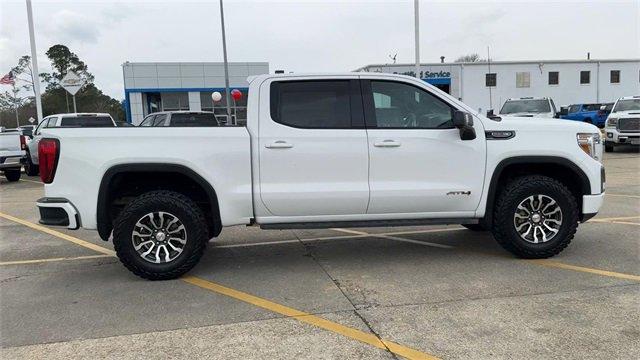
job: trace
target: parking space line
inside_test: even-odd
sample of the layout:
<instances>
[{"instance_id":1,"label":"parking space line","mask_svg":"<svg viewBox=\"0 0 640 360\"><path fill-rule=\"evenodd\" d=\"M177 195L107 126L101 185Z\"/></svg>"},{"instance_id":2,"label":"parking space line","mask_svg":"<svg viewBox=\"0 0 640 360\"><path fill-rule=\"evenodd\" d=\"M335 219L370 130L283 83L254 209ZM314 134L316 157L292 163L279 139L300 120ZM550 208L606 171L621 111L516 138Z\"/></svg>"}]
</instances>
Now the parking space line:
<instances>
[{"instance_id":1,"label":"parking space line","mask_svg":"<svg viewBox=\"0 0 640 360\"><path fill-rule=\"evenodd\" d=\"M618 220L627 220L640 218L639 214L635 216L613 217L605 218L594 218L589 220L589 221L598 222L617 221Z\"/></svg>"},{"instance_id":2,"label":"parking space line","mask_svg":"<svg viewBox=\"0 0 640 360\"><path fill-rule=\"evenodd\" d=\"M390 235L385 233L379 234L373 233L369 233L365 232L339 228L332 228L331 230L339 231L348 233L352 233L370 237L379 238L409 243L441 248L449 249L454 248L453 246L423 241L408 239ZM432 229L435 230L458 230L456 229Z\"/></svg>"},{"instance_id":3,"label":"parking space line","mask_svg":"<svg viewBox=\"0 0 640 360\"><path fill-rule=\"evenodd\" d=\"M410 231L403 231L375 234L361 232L357 235L331 236L312 238L306 238L276 241L260 242L240 244L235 244L214 246L214 248L240 248L258 246L263 246L303 242L309 242L333 240L352 239L375 237L382 237L398 235L405 235L416 234L433 233L454 231L465 230L465 228L444 228L442 229L434 229ZM440 244L423 242L422 241L406 239L398 240L396 241L415 242L421 244L435 244L439 247L449 248L449 246ZM331 230L338 230L335 228ZM349 232L353 232L351 229Z\"/></svg>"},{"instance_id":4,"label":"parking space line","mask_svg":"<svg viewBox=\"0 0 640 360\"><path fill-rule=\"evenodd\" d=\"M106 255L114 256L115 252L109 249L94 244L87 241L76 238L68 235L28 221L20 219L4 213L0 212L0 217L4 218L11 221L21 224L28 227L57 237L71 242L84 247Z\"/></svg>"},{"instance_id":5,"label":"parking space line","mask_svg":"<svg viewBox=\"0 0 640 360\"><path fill-rule=\"evenodd\" d=\"M634 198L640 198L640 196L636 195L622 194L615 194L605 193L605 196L625 197Z\"/></svg>"},{"instance_id":6,"label":"parking space line","mask_svg":"<svg viewBox=\"0 0 640 360\"><path fill-rule=\"evenodd\" d=\"M555 261L543 259L537 259L533 260L526 260L529 262L539 265L547 267L557 268L576 271L595 274L598 275L623 279L636 281L640 281L640 276L637 275L621 273L592 268L573 265L563 263Z\"/></svg>"},{"instance_id":7,"label":"parking space line","mask_svg":"<svg viewBox=\"0 0 640 360\"><path fill-rule=\"evenodd\" d=\"M297 320L359 341L410 359L422 359L437 360L438 358L411 348L389 341L379 339L375 335L342 325L338 323L285 306L259 297L193 276L184 276L179 280L236 299ZM106 248L67 235L0 212L0 217L13 221L33 229L38 230L104 254L103 256L115 256L114 252Z\"/></svg>"},{"instance_id":8,"label":"parking space line","mask_svg":"<svg viewBox=\"0 0 640 360\"><path fill-rule=\"evenodd\" d=\"M387 350L409 359L437 359L436 357L390 341L382 340L370 333L342 325L338 323L313 315L279 304L265 299L206 280L192 276L186 276L181 279L188 283L253 305L317 327L371 345L380 349Z\"/></svg>"},{"instance_id":9,"label":"parking space line","mask_svg":"<svg viewBox=\"0 0 640 360\"><path fill-rule=\"evenodd\" d=\"M4 262L0 262L0 266L17 265L31 264L35 264L53 262L68 261L90 259L110 257L113 257L113 255L100 254L102 255L94 255L73 257L59 258L38 259L28 260L10 261Z\"/></svg>"},{"instance_id":10,"label":"parking space line","mask_svg":"<svg viewBox=\"0 0 640 360\"><path fill-rule=\"evenodd\" d=\"M20 179L20 181L29 182L39 184L43 185L42 184L44 183L37 181L36 181L25 179Z\"/></svg>"}]
</instances>

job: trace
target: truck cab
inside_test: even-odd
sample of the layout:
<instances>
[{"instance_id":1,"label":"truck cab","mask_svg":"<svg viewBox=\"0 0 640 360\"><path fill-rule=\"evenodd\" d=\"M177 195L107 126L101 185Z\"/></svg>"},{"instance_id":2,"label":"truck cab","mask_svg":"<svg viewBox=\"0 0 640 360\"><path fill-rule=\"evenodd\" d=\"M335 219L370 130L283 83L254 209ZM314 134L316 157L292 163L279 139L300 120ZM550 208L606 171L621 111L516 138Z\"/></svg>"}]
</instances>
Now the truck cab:
<instances>
[{"instance_id":1,"label":"truck cab","mask_svg":"<svg viewBox=\"0 0 640 360\"><path fill-rule=\"evenodd\" d=\"M630 96L618 99L613 106L606 122L605 131L606 135L605 144L605 152L613 152L615 148L620 145L640 145L640 96Z\"/></svg>"}]
</instances>

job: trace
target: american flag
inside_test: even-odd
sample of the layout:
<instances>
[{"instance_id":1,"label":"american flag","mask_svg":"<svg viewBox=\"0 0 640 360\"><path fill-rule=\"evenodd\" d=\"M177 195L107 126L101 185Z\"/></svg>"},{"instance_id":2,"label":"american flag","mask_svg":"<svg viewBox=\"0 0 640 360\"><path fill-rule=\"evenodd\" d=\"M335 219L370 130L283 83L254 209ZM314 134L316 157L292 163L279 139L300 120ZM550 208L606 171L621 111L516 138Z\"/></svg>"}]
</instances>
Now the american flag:
<instances>
[{"instance_id":1,"label":"american flag","mask_svg":"<svg viewBox=\"0 0 640 360\"><path fill-rule=\"evenodd\" d=\"M15 80L14 76L12 72L10 72L8 73L0 79L0 84L13 85L15 84Z\"/></svg>"}]
</instances>

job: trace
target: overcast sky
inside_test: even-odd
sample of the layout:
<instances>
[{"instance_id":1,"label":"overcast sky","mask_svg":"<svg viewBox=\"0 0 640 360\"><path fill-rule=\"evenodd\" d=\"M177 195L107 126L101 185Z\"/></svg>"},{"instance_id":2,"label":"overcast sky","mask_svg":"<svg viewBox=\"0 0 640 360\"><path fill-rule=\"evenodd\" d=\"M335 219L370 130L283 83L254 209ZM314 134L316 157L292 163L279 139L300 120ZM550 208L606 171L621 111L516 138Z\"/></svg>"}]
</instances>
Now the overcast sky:
<instances>
[{"instance_id":1,"label":"overcast sky","mask_svg":"<svg viewBox=\"0 0 640 360\"><path fill-rule=\"evenodd\" d=\"M593 58L640 58L640 0L622 2L602 1L569 2L497 1L435 2L422 0L420 8L421 62L438 62L441 54L450 62L460 55L477 52L485 58L487 45L494 60L562 59L584 59L589 51ZM398 53L397 62L404 63L414 62L413 1L242 1L224 0L229 61L268 61L272 72L277 69L298 72L350 71L365 65L390 62L388 55ZM218 0L189 2L159 1L33 1L38 57L41 71L48 71L50 65L44 54L52 44L65 44L87 63L98 87L117 99L123 98L122 63L126 61L222 61L219 8ZM25 0L0 0L0 77L10 69L21 55L30 54Z\"/></svg>"}]
</instances>

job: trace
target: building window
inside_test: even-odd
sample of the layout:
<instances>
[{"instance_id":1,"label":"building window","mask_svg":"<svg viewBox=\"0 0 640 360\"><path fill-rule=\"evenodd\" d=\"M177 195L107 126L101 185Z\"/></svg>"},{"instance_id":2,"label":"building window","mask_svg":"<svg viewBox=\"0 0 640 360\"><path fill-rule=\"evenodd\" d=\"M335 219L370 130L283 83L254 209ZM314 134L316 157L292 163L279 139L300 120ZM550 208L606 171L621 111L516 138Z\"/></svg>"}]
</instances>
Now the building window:
<instances>
[{"instance_id":1,"label":"building window","mask_svg":"<svg viewBox=\"0 0 640 360\"><path fill-rule=\"evenodd\" d=\"M581 71L580 74L580 84L590 84L590 71Z\"/></svg>"},{"instance_id":2,"label":"building window","mask_svg":"<svg viewBox=\"0 0 640 360\"><path fill-rule=\"evenodd\" d=\"M161 93L162 107L163 111L172 111L189 110L188 92L168 92L166 93Z\"/></svg>"},{"instance_id":3,"label":"building window","mask_svg":"<svg viewBox=\"0 0 640 360\"><path fill-rule=\"evenodd\" d=\"M529 88L530 86L530 73L528 72L517 72L516 75L516 87L519 88Z\"/></svg>"},{"instance_id":4,"label":"building window","mask_svg":"<svg viewBox=\"0 0 640 360\"><path fill-rule=\"evenodd\" d=\"M611 70L610 73L610 83L620 83L620 70Z\"/></svg>"},{"instance_id":5,"label":"building window","mask_svg":"<svg viewBox=\"0 0 640 360\"><path fill-rule=\"evenodd\" d=\"M559 85L559 72L555 71L548 73L548 84L551 85Z\"/></svg>"},{"instance_id":6,"label":"building window","mask_svg":"<svg viewBox=\"0 0 640 360\"><path fill-rule=\"evenodd\" d=\"M213 111L220 122L224 122L226 118L226 93L224 90L220 91L222 98L219 102L213 103L212 96L213 91L200 92L201 108L202 111ZM242 89L242 98L234 104L234 101L231 97L231 108L232 116L235 116L238 123L243 123L246 119L248 93Z\"/></svg>"},{"instance_id":7,"label":"building window","mask_svg":"<svg viewBox=\"0 0 640 360\"><path fill-rule=\"evenodd\" d=\"M486 87L496 87L497 85L497 78L496 73L487 73L485 77L485 81Z\"/></svg>"}]
</instances>

